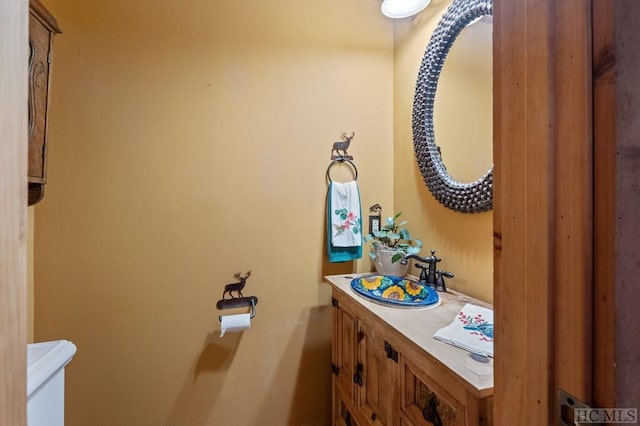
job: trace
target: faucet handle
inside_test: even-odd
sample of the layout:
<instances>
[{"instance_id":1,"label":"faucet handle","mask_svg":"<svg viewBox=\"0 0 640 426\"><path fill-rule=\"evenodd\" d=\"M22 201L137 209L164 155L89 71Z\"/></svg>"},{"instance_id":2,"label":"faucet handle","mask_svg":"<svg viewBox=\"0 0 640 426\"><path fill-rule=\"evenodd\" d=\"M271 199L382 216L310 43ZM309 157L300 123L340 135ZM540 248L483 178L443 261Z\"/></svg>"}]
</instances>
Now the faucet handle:
<instances>
[{"instance_id":1,"label":"faucet handle","mask_svg":"<svg viewBox=\"0 0 640 426\"><path fill-rule=\"evenodd\" d=\"M419 263L415 263L414 266L419 269L421 269L420 277L419 279L421 283L426 284L428 279L428 277L427 270L430 266Z\"/></svg>"},{"instance_id":2,"label":"faucet handle","mask_svg":"<svg viewBox=\"0 0 640 426\"><path fill-rule=\"evenodd\" d=\"M444 277L451 278L455 277L453 276L455 275L451 272L439 270L437 270L436 273L435 287L434 287L436 291L445 292L447 291L444 279Z\"/></svg>"}]
</instances>

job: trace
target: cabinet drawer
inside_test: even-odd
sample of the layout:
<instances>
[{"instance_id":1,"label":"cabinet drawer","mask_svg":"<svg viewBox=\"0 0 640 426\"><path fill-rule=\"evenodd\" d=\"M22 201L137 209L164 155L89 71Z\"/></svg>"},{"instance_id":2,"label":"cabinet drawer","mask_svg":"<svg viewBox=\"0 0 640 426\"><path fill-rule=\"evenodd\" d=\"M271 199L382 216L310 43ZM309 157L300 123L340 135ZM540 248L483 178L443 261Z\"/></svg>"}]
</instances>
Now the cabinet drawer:
<instances>
[{"instance_id":1,"label":"cabinet drawer","mask_svg":"<svg viewBox=\"0 0 640 426\"><path fill-rule=\"evenodd\" d=\"M401 403L401 409L411 423L404 422L416 426L463 426L467 424L465 418L465 408L463 404L446 391L442 384L437 383L416 367L406 360L401 359L401 384L402 388Z\"/></svg>"}]
</instances>

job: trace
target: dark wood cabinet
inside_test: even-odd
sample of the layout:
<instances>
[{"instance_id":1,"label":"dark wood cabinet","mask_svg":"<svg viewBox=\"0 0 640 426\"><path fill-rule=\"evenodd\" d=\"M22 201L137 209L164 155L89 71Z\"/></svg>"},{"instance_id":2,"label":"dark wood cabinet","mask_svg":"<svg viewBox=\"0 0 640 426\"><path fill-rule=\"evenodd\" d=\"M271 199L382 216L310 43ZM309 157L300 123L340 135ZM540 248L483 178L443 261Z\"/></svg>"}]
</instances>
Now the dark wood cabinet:
<instances>
[{"instance_id":1,"label":"dark wood cabinet","mask_svg":"<svg viewBox=\"0 0 640 426\"><path fill-rule=\"evenodd\" d=\"M47 136L50 84L53 40L55 34L61 33L56 20L38 0L30 0L29 27L28 112L28 141L29 145L28 154L28 204L32 205L40 201L44 194L44 186L46 182L47 162Z\"/></svg>"}]
</instances>

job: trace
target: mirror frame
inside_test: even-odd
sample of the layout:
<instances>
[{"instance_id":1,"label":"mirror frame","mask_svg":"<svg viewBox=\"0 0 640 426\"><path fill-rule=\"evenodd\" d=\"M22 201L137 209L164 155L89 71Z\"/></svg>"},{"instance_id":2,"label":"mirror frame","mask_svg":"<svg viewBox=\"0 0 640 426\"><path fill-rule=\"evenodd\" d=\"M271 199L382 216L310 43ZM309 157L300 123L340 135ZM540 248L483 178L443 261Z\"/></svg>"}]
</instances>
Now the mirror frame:
<instances>
[{"instance_id":1,"label":"mirror frame","mask_svg":"<svg viewBox=\"0 0 640 426\"><path fill-rule=\"evenodd\" d=\"M440 149L436 143L434 132L433 115L436 91L440 74L448 53L454 42L463 29L472 22L484 16L492 16L492 0L454 0L440 20L428 44L419 70L414 98L412 120L414 148L419 169L430 192L443 205L458 212L469 213L477 213L491 210L493 199L493 165L484 176L471 183L461 183L454 179L448 172L442 160Z\"/></svg>"}]
</instances>

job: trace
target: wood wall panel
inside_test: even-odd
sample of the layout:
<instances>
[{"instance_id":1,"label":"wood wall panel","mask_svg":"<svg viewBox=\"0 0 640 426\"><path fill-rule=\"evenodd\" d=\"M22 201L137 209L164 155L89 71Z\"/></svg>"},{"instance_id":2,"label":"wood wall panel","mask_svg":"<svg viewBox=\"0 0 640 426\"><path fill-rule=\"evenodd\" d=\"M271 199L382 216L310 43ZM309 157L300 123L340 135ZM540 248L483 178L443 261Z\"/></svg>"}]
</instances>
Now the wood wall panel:
<instances>
[{"instance_id":1,"label":"wood wall panel","mask_svg":"<svg viewBox=\"0 0 640 426\"><path fill-rule=\"evenodd\" d=\"M0 424L18 426L26 424L26 275L27 183L27 75L28 5L26 0L0 0L0 79L0 164L0 369L2 377L0 381Z\"/></svg>"},{"instance_id":2,"label":"wood wall panel","mask_svg":"<svg viewBox=\"0 0 640 426\"><path fill-rule=\"evenodd\" d=\"M511 425L516 419L520 425L554 424L557 391L562 389L589 401L591 388L592 225L593 216L591 86L591 2L582 0L495 0L494 5L494 125L495 198L494 202L495 262L494 308L496 317L495 400L494 416L497 425Z\"/></svg>"},{"instance_id":3,"label":"wood wall panel","mask_svg":"<svg viewBox=\"0 0 640 426\"><path fill-rule=\"evenodd\" d=\"M553 225L554 265L552 285L552 300L554 307L554 388L567 390L583 401L591 401L593 266L593 192L592 84L591 67L592 58L591 41L591 0L563 0L553 2L553 74L554 78L553 133Z\"/></svg>"},{"instance_id":4,"label":"wood wall panel","mask_svg":"<svg viewBox=\"0 0 640 426\"><path fill-rule=\"evenodd\" d=\"M599 319L594 324L594 368L593 375L594 385L593 396L594 404L603 407L616 407L615 376L615 295L612 284L616 279L615 256L615 214L615 169L616 165L615 144L615 59L613 33L613 2L606 0L595 0L593 4L593 16L598 18L593 20L593 83L594 105L594 198L599 201L594 204L594 316Z\"/></svg>"},{"instance_id":5,"label":"wood wall panel","mask_svg":"<svg viewBox=\"0 0 640 426\"><path fill-rule=\"evenodd\" d=\"M495 425L513 424L515 418L527 420L519 424L533 425L548 424L550 403L548 373L551 362L550 334L551 237L550 233L551 207L549 196L552 180L551 144L552 104L549 82L551 69L549 53L550 30L548 2L522 0L513 1L495 0L494 5L494 134L495 191L494 212L494 227L496 231L494 303L496 329L495 352Z\"/></svg>"},{"instance_id":6,"label":"wood wall panel","mask_svg":"<svg viewBox=\"0 0 640 426\"><path fill-rule=\"evenodd\" d=\"M615 335L616 407L640 407L640 326L640 312L637 307L640 296L640 287L638 283L638 272L640 264L640 153L640 87L637 80L640 73L640 2L632 0L617 0L613 2L615 61L614 81L615 91L614 105L615 111L615 131L613 144L611 148L615 149L615 183L611 189L615 194L614 233L608 237L615 239L614 263L615 278L608 278L614 291L609 291L609 295L615 297Z\"/></svg>"}]
</instances>

